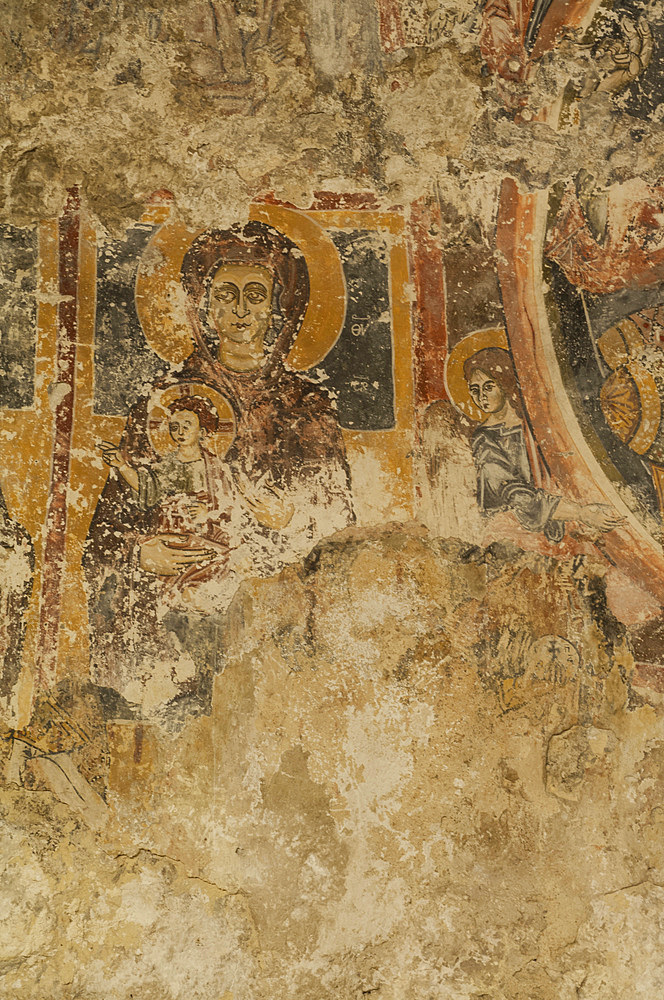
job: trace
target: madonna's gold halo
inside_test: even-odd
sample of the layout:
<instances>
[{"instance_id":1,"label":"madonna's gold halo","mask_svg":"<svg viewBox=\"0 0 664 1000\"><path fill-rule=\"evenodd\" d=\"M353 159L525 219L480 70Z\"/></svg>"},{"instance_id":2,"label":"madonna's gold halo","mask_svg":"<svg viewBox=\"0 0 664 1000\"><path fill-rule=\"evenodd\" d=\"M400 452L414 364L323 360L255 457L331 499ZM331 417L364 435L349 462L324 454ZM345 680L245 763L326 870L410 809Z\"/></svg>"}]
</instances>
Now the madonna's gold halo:
<instances>
[{"instance_id":1,"label":"madonna's gold halo","mask_svg":"<svg viewBox=\"0 0 664 1000\"><path fill-rule=\"evenodd\" d=\"M227 399L214 389L201 383L187 382L171 386L154 394L150 401L148 413L148 436L155 451L159 456L163 456L175 450L176 446L170 435L169 424L171 414L168 407L177 398L195 395L209 399L215 408L219 417L219 430L206 436L205 446L220 458L224 458L235 436L235 423L233 411Z\"/></svg>"},{"instance_id":2,"label":"madonna's gold halo","mask_svg":"<svg viewBox=\"0 0 664 1000\"><path fill-rule=\"evenodd\" d=\"M286 235L300 248L307 262L310 281L310 300L302 325L287 358L289 365L298 370L306 370L321 362L337 340L344 322L346 306L346 288L340 257L332 240L319 224L308 216L295 210L267 204L253 204L250 208L250 219L267 223ZM135 295L137 311L146 339L154 351L162 358L176 364L184 360L194 349L193 333L186 312L186 296L180 282L180 270L185 253L202 230L188 229L170 213L148 244L138 269Z\"/></svg>"},{"instance_id":3,"label":"madonna's gold halo","mask_svg":"<svg viewBox=\"0 0 664 1000\"><path fill-rule=\"evenodd\" d=\"M509 347L506 333L503 328L492 328L474 332L466 336L451 350L446 363L445 374L448 395L453 404L465 415L476 421L482 421L487 414L482 413L472 400L464 374L464 367L467 360L479 352L488 348L498 348L508 351Z\"/></svg>"}]
</instances>

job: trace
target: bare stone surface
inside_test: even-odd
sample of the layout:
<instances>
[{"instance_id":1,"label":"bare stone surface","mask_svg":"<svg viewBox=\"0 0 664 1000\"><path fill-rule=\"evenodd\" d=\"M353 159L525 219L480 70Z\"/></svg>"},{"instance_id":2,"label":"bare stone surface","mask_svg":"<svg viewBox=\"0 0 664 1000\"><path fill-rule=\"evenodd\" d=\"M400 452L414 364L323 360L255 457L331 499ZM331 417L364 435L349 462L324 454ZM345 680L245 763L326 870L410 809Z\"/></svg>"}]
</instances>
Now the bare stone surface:
<instances>
[{"instance_id":1,"label":"bare stone surface","mask_svg":"<svg viewBox=\"0 0 664 1000\"><path fill-rule=\"evenodd\" d=\"M106 826L95 833L47 791L3 791L3 992L18 998L152 996L351 998L453 997L557 1000L655 996L664 975L660 948L662 879L661 708L632 685L632 664L623 629L609 614L593 570L509 548L484 550L429 537L421 527L397 526L371 532L349 529L276 578L244 584L227 615L224 670L216 680L212 717L192 719L170 734L157 724L118 722L111 727Z\"/></svg>"}]
</instances>

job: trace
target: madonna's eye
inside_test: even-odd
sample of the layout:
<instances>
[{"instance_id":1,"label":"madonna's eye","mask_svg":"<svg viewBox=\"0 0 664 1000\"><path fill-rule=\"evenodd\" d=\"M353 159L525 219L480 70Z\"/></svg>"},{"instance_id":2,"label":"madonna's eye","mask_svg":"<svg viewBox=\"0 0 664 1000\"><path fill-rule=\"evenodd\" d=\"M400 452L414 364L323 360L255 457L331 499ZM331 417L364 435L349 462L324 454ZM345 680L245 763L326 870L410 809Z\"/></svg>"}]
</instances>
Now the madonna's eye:
<instances>
[{"instance_id":1,"label":"madonna's eye","mask_svg":"<svg viewBox=\"0 0 664 1000\"><path fill-rule=\"evenodd\" d=\"M215 300L223 302L233 302L237 297L237 290L232 286L228 285L224 285L215 290L214 296Z\"/></svg>"},{"instance_id":2,"label":"madonna's eye","mask_svg":"<svg viewBox=\"0 0 664 1000\"><path fill-rule=\"evenodd\" d=\"M264 286L256 284L252 284L245 289L245 296L247 300L253 304L257 304L263 301L267 298L267 290Z\"/></svg>"}]
</instances>

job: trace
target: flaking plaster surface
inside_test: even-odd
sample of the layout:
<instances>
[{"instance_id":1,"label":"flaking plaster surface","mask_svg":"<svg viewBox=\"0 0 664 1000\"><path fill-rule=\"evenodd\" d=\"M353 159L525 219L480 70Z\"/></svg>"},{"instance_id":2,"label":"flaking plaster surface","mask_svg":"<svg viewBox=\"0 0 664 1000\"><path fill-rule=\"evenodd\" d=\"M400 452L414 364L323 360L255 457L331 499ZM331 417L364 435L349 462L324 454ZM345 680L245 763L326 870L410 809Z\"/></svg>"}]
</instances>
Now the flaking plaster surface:
<instances>
[{"instance_id":1,"label":"flaking plaster surface","mask_svg":"<svg viewBox=\"0 0 664 1000\"><path fill-rule=\"evenodd\" d=\"M21 1000L279 1000L653 1000L664 993L664 738L658 632L639 661L633 641L662 611L644 576L631 576L594 537L574 550L487 528L477 503L467 415L450 407L447 386L417 395L439 348L418 354L432 322L453 338L507 322L519 309L498 284L516 264L496 235L507 178L524 198L561 190L584 168L603 190L636 180L654 189L664 171L663 102L637 115L633 107L653 83L647 35L620 31L621 8L588 4L589 21L565 31L516 83L489 69L480 41L484 4L379 0L185 3L118 0L0 2L0 214L6 233L41 226L36 383L56 421L72 390L50 340L71 297L59 282L52 229L75 189L89 245L105 246L146 222L146 204L172 206L178 234L245 223L255 201L324 213L352 208L386 213L376 260L390 263L383 310L398 315L413 353L392 359L398 421L379 447L345 434L357 523L311 536L312 543L255 576L247 571L218 616L206 711L162 712L163 704L192 679L182 655L177 668L156 653L149 676L108 696L108 685L63 659L40 687L38 666L19 658L6 668L0 856L0 996ZM52 464L24 441L39 432L8 421L0 427L8 460L0 481L9 498L42 496ZM0 568L20 614L30 576L52 528L51 513L30 541L24 531L0 552ZM444 249L447 278L424 309L414 251L406 258L403 233L417 227L432 269ZM611 89L599 47L626 36L630 77ZM67 568L81 563L86 533L70 513ZM71 457L99 478L106 471L91 445L71 445ZM657 43L664 19L660 3L638 5ZM101 301L83 276L77 289L79 318ZM318 217L315 224L352 234L360 216ZM167 254L154 243L142 258L145 275L159 274ZM96 507L70 484L69 507L89 522ZM18 262L4 285L29 292L29 264ZM126 410L102 415L119 441ZM86 592L72 574L71 601L85 610ZM76 356L81 375L94 338Z\"/></svg>"}]
</instances>

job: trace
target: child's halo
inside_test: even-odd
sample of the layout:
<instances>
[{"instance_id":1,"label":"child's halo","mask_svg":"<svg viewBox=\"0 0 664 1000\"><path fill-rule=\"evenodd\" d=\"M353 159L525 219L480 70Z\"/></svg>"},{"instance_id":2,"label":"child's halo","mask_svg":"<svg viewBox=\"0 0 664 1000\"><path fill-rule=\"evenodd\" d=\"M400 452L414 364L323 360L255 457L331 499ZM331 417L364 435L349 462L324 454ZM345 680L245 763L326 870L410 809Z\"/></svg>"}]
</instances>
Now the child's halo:
<instances>
[{"instance_id":1,"label":"child's halo","mask_svg":"<svg viewBox=\"0 0 664 1000\"><path fill-rule=\"evenodd\" d=\"M150 442L158 456L164 456L177 449L169 433L169 423L171 416L169 405L179 398L190 396L199 396L209 400L214 407L219 417L218 429L214 433L206 435L203 446L223 460L234 439L236 430L234 414L229 401L216 390L204 384L195 382L186 382L170 386L155 393L149 403L147 428Z\"/></svg>"}]
</instances>

